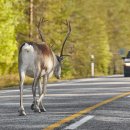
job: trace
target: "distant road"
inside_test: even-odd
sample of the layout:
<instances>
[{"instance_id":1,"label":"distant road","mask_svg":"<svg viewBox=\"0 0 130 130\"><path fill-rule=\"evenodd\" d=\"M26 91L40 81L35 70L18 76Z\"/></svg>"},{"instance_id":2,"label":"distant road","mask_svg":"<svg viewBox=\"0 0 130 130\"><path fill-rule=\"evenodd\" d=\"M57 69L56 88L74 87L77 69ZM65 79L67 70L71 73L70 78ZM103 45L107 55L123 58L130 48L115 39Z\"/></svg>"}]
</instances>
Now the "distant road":
<instances>
[{"instance_id":1,"label":"distant road","mask_svg":"<svg viewBox=\"0 0 130 130\"><path fill-rule=\"evenodd\" d=\"M24 86L24 102L25 110L28 116L18 116L19 100L19 92L18 88L14 89L2 90L0 92L0 130L54 130L52 129L59 130L74 130L72 129L81 130L130 130L130 78L125 78L119 75L115 75L117 76L112 76L96 78L91 78L75 80L65 81L60 82L51 84L48 85L47 90L47 94L44 101L47 112L41 113L34 113L30 108L32 101L32 97L31 86Z\"/></svg>"}]
</instances>

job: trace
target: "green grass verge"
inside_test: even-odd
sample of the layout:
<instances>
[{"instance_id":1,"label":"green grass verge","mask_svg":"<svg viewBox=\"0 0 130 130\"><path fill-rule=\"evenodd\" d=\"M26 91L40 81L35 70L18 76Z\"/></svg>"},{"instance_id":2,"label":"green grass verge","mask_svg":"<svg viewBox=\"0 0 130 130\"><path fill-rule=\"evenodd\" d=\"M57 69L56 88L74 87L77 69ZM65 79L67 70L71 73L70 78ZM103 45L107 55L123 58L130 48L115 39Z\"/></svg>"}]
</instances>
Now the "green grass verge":
<instances>
[{"instance_id":1,"label":"green grass verge","mask_svg":"<svg viewBox=\"0 0 130 130\"><path fill-rule=\"evenodd\" d=\"M18 74L12 74L8 75L0 76L0 89L11 87L15 87L19 85L19 78ZM27 78L25 82L26 84L30 84L32 81L32 79Z\"/></svg>"},{"instance_id":2,"label":"green grass verge","mask_svg":"<svg viewBox=\"0 0 130 130\"><path fill-rule=\"evenodd\" d=\"M5 89L11 87L18 87L19 85L19 75L17 74L12 74L8 75L0 76L0 89ZM49 83L54 82L65 80L78 79L83 78L87 78L85 77L65 77L67 76L63 77L62 76L61 80L58 80L54 77L53 77L49 79ZM25 83L23 84L28 85L32 84L33 80L32 78L26 77L25 79Z\"/></svg>"},{"instance_id":3,"label":"green grass verge","mask_svg":"<svg viewBox=\"0 0 130 130\"><path fill-rule=\"evenodd\" d=\"M19 85L19 75L17 74L12 74L10 75L0 76L0 89L3 89L11 87L18 87ZM26 77L25 79L25 83L23 84L27 85L32 84L33 80L32 78ZM58 80L54 78L54 77L50 79L49 78L49 82L55 82Z\"/></svg>"}]
</instances>

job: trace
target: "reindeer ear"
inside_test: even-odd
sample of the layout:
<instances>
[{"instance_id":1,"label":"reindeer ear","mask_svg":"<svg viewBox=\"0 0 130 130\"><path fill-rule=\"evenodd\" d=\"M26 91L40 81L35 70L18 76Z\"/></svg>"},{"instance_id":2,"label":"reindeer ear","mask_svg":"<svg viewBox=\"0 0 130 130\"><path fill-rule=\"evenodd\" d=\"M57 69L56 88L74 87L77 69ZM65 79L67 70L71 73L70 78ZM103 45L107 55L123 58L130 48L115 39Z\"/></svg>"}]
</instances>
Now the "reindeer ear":
<instances>
[{"instance_id":1,"label":"reindeer ear","mask_svg":"<svg viewBox=\"0 0 130 130\"><path fill-rule=\"evenodd\" d=\"M60 62L63 61L64 57L62 56L56 56L58 61Z\"/></svg>"},{"instance_id":2,"label":"reindeer ear","mask_svg":"<svg viewBox=\"0 0 130 130\"><path fill-rule=\"evenodd\" d=\"M63 61L64 59L64 57L62 56L58 57L61 59L58 60Z\"/></svg>"}]
</instances>

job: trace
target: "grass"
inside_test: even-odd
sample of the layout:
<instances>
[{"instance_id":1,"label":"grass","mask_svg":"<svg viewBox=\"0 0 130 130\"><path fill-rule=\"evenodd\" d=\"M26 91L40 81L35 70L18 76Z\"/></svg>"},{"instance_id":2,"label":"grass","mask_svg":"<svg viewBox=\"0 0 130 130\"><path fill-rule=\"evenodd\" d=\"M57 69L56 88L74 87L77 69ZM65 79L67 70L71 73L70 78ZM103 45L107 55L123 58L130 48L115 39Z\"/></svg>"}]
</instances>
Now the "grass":
<instances>
[{"instance_id":1,"label":"grass","mask_svg":"<svg viewBox=\"0 0 130 130\"><path fill-rule=\"evenodd\" d=\"M0 76L0 89L11 87L15 87L19 85L19 78L18 74L12 74L8 75ZM31 84L32 80L31 78L27 78L25 82L25 84Z\"/></svg>"},{"instance_id":2,"label":"grass","mask_svg":"<svg viewBox=\"0 0 130 130\"><path fill-rule=\"evenodd\" d=\"M11 87L18 87L19 85L19 75L17 74L12 74L8 75L0 76L0 89L5 89ZM32 84L33 80L32 78L26 77L25 79L25 83L23 84L28 85ZM87 78L85 77L65 77L67 76L63 77L62 78L61 80L76 79L83 78ZM53 78L49 79L49 83L53 82L57 82L58 81L55 77L51 77Z\"/></svg>"},{"instance_id":3,"label":"grass","mask_svg":"<svg viewBox=\"0 0 130 130\"><path fill-rule=\"evenodd\" d=\"M0 89L3 89L11 87L18 87L19 85L19 75L17 74L12 74L8 75L0 76ZM32 78L26 77L25 79L25 83L23 84L27 85L32 84L33 80ZM49 78L49 82L55 82L58 80L54 78L54 77L50 79Z\"/></svg>"}]
</instances>

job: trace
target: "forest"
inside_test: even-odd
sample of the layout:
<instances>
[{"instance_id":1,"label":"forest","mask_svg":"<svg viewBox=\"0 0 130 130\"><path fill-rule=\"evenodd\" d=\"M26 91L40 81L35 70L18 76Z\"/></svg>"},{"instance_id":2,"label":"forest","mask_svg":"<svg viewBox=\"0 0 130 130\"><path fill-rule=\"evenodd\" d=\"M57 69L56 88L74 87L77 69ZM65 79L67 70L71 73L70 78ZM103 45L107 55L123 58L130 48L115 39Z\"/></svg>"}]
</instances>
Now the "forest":
<instances>
[{"instance_id":1,"label":"forest","mask_svg":"<svg viewBox=\"0 0 130 130\"><path fill-rule=\"evenodd\" d=\"M64 53L71 56L66 57L62 65L62 78L65 79L80 78L91 77L91 55L94 55L95 71L95 76L99 76L117 74L121 74L123 70L123 65L121 57L126 54L130 47L130 0L0 0L0 83L5 82L9 84L13 79L17 84L18 80L18 50L21 43L28 41L34 41L40 43L41 41L38 34L37 27L40 18L44 17L46 21L41 28L47 43L52 49L56 54L59 54L67 29L65 23L66 19L70 21L72 30L71 34L65 45Z\"/></svg>"}]
</instances>

